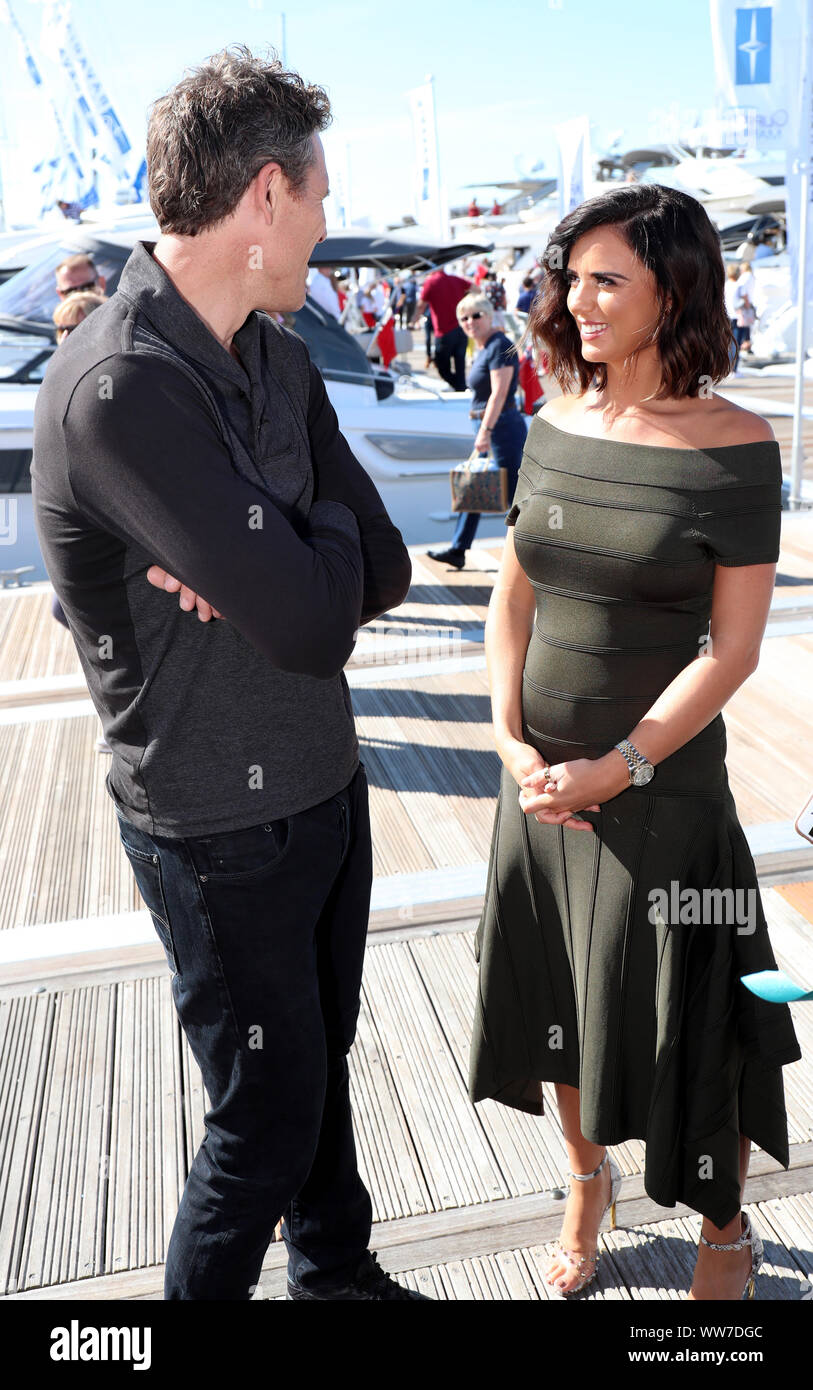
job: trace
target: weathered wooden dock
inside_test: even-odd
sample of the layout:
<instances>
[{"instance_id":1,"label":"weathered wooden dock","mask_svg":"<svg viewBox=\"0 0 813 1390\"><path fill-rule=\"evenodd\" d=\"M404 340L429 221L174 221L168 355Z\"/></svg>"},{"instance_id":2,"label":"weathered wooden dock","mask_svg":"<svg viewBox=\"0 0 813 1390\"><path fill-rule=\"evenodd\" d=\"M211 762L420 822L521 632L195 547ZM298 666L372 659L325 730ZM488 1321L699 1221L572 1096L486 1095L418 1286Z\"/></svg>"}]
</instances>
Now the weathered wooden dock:
<instances>
[{"instance_id":1,"label":"weathered wooden dock","mask_svg":"<svg viewBox=\"0 0 813 1390\"><path fill-rule=\"evenodd\" d=\"M173 1010L165 961L123 855L104 779L109 763L94 747L99 730L70 637L50 616L47 584L0 592L0 1297L32 1299L158 1299L161 1295L164 1253L188 1168L202 1134L205 1094ZM473 1107L466 1096L467 1056L476 977L472 941L482 895L500 769L491 736L482 628L501 546L484 542L461 573L449 572L415 549L413 587L399 612L363 633L347 671L371 790L375 883L358 1037L350 1060L360 1163L375 1204L372 1246L383 1265L439 1299L532 1300L554 1297L543 1280L546 1249L559 1233L566 1158L550 1087L548 1115L538 1120L489 1102ZM813 848L793 832L793 820L813 789L813 517L786 513L776 590L759 669L726 707L731 787L756 861L778 963L809 989L813 986ZM756 1150L745 1198L767 1249L756 1295L769 1299L798 1299L813 1276L813 1008L801 1003L793 1012L805 1060L785 1069L792 1161L787 1172ZM686 1297L700 1220L685 1209L658 1208L643 1192L643 1145L633 1140L612 1150L625 1175L616 1231L607 1234L594 1299L677 1300ZM270 1247L258 1296L279 1297L284 1287L285 1247Z\"/></svg>"}]
</instances>

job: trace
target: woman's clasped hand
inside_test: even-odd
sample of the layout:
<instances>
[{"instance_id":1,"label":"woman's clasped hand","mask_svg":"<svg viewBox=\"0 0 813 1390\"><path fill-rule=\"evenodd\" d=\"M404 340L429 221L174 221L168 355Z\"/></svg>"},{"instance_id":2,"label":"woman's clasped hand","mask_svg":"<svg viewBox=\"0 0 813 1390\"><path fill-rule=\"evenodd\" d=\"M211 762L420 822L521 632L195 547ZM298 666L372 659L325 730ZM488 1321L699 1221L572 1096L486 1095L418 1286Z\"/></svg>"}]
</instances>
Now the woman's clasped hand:
<instances>
[{"instance_id":1,"label":"woman's clasped hand","mask_svg":"<svg viewBox=\"0 0 813 1390\"><path fill-rule=\"evenodd\" d=\"M582 758L549 765L531 745L516 741L500 750L502 760L519 786L519 801L521 809L541 823L560 824L572 829L593 831L593 825L575 814L584 810L599 811L602 803L617 795L628 783L628 774L609 765L605 758L591 759Z\"/></svg>"}]
</instances>

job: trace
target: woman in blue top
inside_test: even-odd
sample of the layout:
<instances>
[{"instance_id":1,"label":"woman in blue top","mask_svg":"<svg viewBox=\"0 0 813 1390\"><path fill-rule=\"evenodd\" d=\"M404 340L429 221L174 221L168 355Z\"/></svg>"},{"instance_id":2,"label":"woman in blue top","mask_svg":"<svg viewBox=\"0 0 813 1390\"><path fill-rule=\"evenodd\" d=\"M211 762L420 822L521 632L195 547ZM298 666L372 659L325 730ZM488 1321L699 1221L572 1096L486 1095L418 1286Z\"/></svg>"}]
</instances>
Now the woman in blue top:
<instances>
[{"instance_id":1,"label":"woman in blue top","mask_svg":"<svg viewBox=\"0 0 813 1390\"><path fill-rule=\"evenodd\" d=\"M473 393L470 414L474 422L475 449L483 453L490 452L496 464L507 469L509 505L513 497L527 431L525 418L517 407L515 397L519 372L519 358L506 334L494 328L492 303L485 295L474 293L464 296L457 307L458 321L479 349L468 372L467 383ZM465 563L465 554L474 539L480 517L480 513L461 513L450 547L442 551L428 551L429 557L461 569Z\"/></svg>"}]
</instances>

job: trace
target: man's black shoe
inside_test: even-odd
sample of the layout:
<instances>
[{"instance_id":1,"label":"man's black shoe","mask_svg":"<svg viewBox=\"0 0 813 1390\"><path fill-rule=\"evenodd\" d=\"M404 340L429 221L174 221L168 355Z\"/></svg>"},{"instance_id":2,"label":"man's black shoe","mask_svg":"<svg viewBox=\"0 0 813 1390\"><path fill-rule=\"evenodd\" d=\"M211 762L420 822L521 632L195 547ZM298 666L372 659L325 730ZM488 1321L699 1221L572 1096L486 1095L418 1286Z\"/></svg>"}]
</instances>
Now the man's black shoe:
<instances>
[{"instance_id":1,"label":"man's black shoe","mask_svg":"<svg viewBox=\"0 0 813 1390\"><path fill-rule=\"evenodd\" d=\"M429 557L436 561L449 564L457 569L462 569L465 564L465 551L453 547L443 551L427 551Z\"/></svg>"},{"instance_id":2,"label":"man's black shoe","mask_svg":"<svg viewBox=\"0 0 813 1390\"><path fill-rule=\"evenodd\" d=\"M368 1251L360 1262L355 1276L348 1284L327 1290L309 1291L303 1289L289 1279L287 1285L287 1300L327 1301L332 1300L370 1300L383 1301L410 1300L433 1301L428 1296L401 1286L379 1266L375 1253Z\"/></svg>"}]
</instances>

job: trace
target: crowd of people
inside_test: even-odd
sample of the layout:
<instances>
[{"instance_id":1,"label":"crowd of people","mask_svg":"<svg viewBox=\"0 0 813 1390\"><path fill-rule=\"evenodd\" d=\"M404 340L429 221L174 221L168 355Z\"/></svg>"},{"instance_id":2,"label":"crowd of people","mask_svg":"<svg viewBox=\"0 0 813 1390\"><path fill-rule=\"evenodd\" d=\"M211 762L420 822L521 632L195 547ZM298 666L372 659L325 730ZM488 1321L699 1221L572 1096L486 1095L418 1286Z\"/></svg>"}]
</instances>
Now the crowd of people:
<instances>
[{"instance_id":1,"label":"crowd of people","mask_svg":"<svg viewBox=\"0 0 813 1390\"><path fill-rule=\"evenodd\" d=\"M467 390L466 361L473 348L457 317L457 307L466 294L476 291L489 300L492 331L505 332L507 312L519 317L520 325L530 313L545 270L539 258L521 278L518 290L509 296L508 282L517 284L518 274L510 275L481 255L462 259L458 273L443 268L427 272L407 271L387 276L375 272L345 273L322 267L312 272L308 294L350 329L374 331L392 315L398 329L409 328L425 334L425 368L434 367L441 379L455 391ZM752 354L751 333L759 315L755 304L756 284L753 263L782 249L778 231L771 229L739 246L736 260L726 265L725 303L733 335L732 371L738 375L740 356Z\"/></svg>"},{"instance_id":2,"label":"crowd of people","mask_svg":"<svg viewBox=\"0 0 813 1390\"><path fill-rule=\"evenodd\" d=\"M504 330L506 312L528 315L544 269L538 262L522 279L521 290L510 300L504 272L496 270L485 258L465 258L458 273L443 268L425 271L407 270L387 274L373 270L350 271L324 266L313 267L309 275L308 296L352 332L374 332L392 317L396 328L424 332L426 368L434 366L442 379L456 391L466 390L465 363L467 340L456 318L456 305L473 288L488 297L494 329Z\"/></svg>"},{"instance_id":3,"label":"crowd of people","mask_svg":"<svg viewBox=\"0 0 813 1390\"><path fill-rule=\"evenodd\" d=\"M749 259L728 264L726 271L725 294L725 303L736 347L735 367L740 354L748 354L752 353L751 332L757 317L755 303L756 280Z\"/></svg>"}]
</instances>

